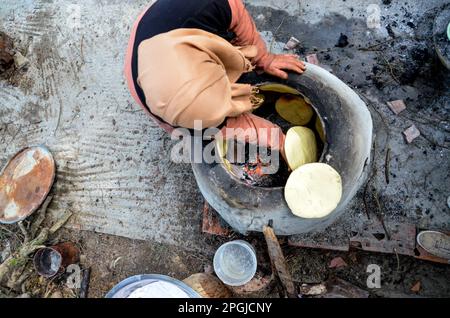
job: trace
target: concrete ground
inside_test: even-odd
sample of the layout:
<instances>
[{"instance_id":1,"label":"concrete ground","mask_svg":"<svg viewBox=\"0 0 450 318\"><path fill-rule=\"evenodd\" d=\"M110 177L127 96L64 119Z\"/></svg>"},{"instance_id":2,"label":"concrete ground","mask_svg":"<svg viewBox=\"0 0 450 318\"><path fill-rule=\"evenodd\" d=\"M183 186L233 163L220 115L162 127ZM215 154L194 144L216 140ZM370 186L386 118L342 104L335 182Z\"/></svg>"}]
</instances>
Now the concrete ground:
<instances>
[{"instance_id":1,"label":"concrete ground","mask_svg":"<svg viewBox=\"0 0 450 318\"><path fill-rule=\"evenodd\" d=\"M0 29L12 37L16 45L30 61L30 68L0 82L0 168L18 150L31 144L46 144L54 155L58 168L56 182L52 192L54 198L49 210L54 218L69 208L75 214L62 236L78 242L83 248L86 264L93 267L92 296L102 297L112 284L134 273L157 272L180 278L199 271L209 264L220 240L201 234L200 227L203 201L189 165L172 163L168 155L174 142L132 101L122 75L123 60L131 25L135 18L150 1L76 1L0 0ZM450 230L450 210L445 202L450 194L448 149L450 143L448 75L435 59L430 39L432 16L446 1L371 1L380 7L381 28L367 28L367 16L372 14L363 0L327 1L252 0L245 2L273 52L279 52L291 35L301 40L300 54L316 53L320 61L332 68L336 75L362 95L368 103L375 125L375 156L372 182L380 197L388 222L410 222L424 228ZM349 260L349 271L336 273L325 266L334 254L312 251L289 250L290 263L298 281L320 281L335 273L362 287L366 284L364 266L375 261L387 268L385 292L410 293L411 284L421 279L424 296L450 296L449 267L402 258L400 266L394 254L381 257L362 253ZM346 219L338 221L335 230L320 234L321 239L329 240L337 232L346 232L349 220L358 220L365 215L362 197L360 193L350 207ZM384 103L394 99L405 99L408 109L399 116L394 116ZM408 146L400 133L413 124L421 130L422 136ZM391 154L390 183L386 184L384 170L386 151L389 147ZM349 45L343 48L335 47L341 33L348 36ZM121 257L116 266L111 271L111 263Z\"/></svg>"}]
</instances>

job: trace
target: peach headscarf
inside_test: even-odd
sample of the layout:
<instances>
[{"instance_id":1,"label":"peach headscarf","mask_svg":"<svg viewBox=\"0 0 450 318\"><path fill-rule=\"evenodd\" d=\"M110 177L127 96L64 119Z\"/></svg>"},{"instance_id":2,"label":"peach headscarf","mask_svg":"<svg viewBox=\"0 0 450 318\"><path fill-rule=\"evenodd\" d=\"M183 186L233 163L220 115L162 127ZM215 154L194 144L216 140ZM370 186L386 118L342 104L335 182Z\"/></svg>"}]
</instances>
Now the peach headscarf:
<instances>
[{"instance_id":1,"label":"peach headscarf","mask_svg":"<svg viewBox=\"0 0 450 318\"><path fill-rule=\"evenodd\" d=\"M172 31L155 36L141 43L138 49L138 82L145 94L147 104L152 112L171 125L194 129L194 120L202 120L203 128L219 126L227 117L234 117L253 109L253 104L251 100L252 92L252 85L235 83L242 74L254 69L249 59L259 54L256 46L236 47L220 37L208 32L197 29L177 29Z\"/></svg>"}]
</instances>

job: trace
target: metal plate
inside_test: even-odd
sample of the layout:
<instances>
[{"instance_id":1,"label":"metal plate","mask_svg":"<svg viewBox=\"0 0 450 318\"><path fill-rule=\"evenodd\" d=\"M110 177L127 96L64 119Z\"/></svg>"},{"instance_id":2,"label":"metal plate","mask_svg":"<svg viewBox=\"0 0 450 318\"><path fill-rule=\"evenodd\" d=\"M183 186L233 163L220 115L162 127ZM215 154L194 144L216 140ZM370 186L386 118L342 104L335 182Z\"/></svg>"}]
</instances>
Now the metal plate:
<instances>
[{"instance_id":1,"label":"metal plate","mask_svg":"<svg viewBox=\"0 0 450 318\"><path fill-rule=\"evenodd\" d=\"M40 146L38 147L27 147L16 154L8 163L0 176L0 223L15 223L24 219L36 211L45 199L49 192L54 181L55 175L55 165L54 160L51 154L45 147Z\"/></svg>"}]
</instances>

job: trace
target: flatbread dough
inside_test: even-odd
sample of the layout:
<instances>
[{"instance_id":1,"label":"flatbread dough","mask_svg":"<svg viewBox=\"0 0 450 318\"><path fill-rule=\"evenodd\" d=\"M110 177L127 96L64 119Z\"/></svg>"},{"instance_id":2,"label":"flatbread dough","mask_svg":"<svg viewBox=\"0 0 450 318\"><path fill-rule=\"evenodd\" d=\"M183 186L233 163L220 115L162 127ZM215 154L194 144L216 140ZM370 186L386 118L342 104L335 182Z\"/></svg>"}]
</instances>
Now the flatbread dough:
<instances>
[{"instance_id":1,"label":"flatbread dough","mask_svg":"<svg viewBox=\"0 0 450 318\"><path fill-rule=\"evenodd\" d=\"M276 110L279 115L284 119L290 123L294 125L303 126L308 124L314 115L314 111L310 104L303 98L299 96L281 96L277 101L275 105Z\"/></svg>"},{"instance_id":2,"label":"flatbread dough","mask_svg":"<svg viewBox=\"0 0 450 318\"><path fill-rule=\"evenodd\" d=\"M317 146L315 137L314 133L311 129L304 127L297 126L299 127L293 127L287 132L285 142L285 148L286 158L289 166L292 171L303 165L308 163L317 162Z\"/></svg>"},{"instance_id":3,"label":"flatbread dough","mask_svg":"<svg viewBox=\"0 0 450 318\"><path fill-rule=\"evenodd\" d=\"M285 186L285 198L288 205L292 212L297 216L305 218L321 218L330 214L337 206L341 200L342 192L342 182L339 173L329 165L322 163L311 163L302 166L292 172Z\"/></svg>"}]
</instances>

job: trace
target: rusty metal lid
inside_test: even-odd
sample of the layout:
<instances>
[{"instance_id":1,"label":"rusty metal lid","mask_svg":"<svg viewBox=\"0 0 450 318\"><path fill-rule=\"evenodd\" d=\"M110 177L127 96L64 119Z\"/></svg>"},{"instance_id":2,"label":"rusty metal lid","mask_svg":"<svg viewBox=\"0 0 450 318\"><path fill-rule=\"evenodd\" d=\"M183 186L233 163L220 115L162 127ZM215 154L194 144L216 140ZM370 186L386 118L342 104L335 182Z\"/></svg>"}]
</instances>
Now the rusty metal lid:
<instances>
[{"instance_id":1,"label":"rusty metal lid","mask_svg":"<svg viewBox=\"0 0 450 318\"><path fill-rule=\"evenodd\" d=\"M27 147L16 154L8 163L0 175L0 223L15 223L24 219L36 211L45 199L51 189L55 176L55 165L54 160L50 152L45 147L39 146L34 147Z\"/></svg>"}]
</instances>

